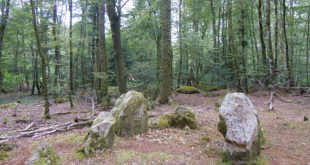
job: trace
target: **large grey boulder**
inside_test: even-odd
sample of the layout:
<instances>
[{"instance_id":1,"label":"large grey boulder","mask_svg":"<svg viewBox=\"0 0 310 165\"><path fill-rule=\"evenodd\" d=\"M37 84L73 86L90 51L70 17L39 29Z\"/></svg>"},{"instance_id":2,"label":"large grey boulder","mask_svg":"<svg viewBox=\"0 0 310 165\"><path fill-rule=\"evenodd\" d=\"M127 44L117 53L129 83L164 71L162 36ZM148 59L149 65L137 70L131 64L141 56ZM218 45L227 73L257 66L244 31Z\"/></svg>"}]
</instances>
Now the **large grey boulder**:
<instances>
[{"instance_id":1,"label":"large grey boulder","mask_svg":"<svg viewBox=\"0 0 310 165\"><path fill-rule=\"evenodd\" d=\"M246 95L242 93L230 93L225 96L219 111L220 115L220 121L218 124L218 128L220 132L221 132L225 139L225 150L229 155L232 161L249 161L254 159L258 157L260 153L261 149L261 144L263 141L263 136L261 131L259 122L257 116L257 112L255 108L252 103Z\"/></svg>"},{"instance_id":2,"label":"large grey boulder","mask_svg":"<svg viewBox=\"0 0 310 165\"><path fill-rule=\"evenodd\" d=\"M116 121L115 128L115 133L120 136L125 137L129 137L146 132L147 132L148 128L148 115L147 111L146 100L143 95L142 93L134 91L130 91L125 94L121 95L116 102L114 107L111 112L114 117Z\"/></svg>"},{"instance_id":3,"label":"large grey boulder","mask_svg":"<svg viewBox=\"0 0 310 165\"><path fill-rule=\"evenodd\" d=\"M55 165L59 163L59 158L53 149L51 145L47 143L42 143L44 144L39 145L36 149L32 155L24 164L27 165L46 164L47 165Z\"/></svg>"},{"instance_id":4,"label":"large grey boulder","mask_svg":"<svg viewBox=\"0 0 310 165\"><path fill-rule=\"evenodd\" d=\"M105 112L101 112L98 116L94 121L86 137L85 136L85 141L82 147L81 151L87 156L88 156L94 153L101 152L105 151L107 148L111 148L113 146L114 138L114 131L115 119L112 115L111 113Z\"/></svg>"}]
</instances>

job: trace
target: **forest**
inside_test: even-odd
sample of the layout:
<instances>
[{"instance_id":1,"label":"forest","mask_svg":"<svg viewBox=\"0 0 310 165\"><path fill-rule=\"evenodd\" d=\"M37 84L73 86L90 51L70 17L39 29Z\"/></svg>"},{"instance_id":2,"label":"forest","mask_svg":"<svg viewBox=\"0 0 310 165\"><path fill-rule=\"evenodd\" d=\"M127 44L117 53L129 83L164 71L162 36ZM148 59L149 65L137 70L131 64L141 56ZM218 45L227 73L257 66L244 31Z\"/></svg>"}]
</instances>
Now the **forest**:
<instances>
[{"instance_id":1,"label":"forest","mask_svg":"<svg viewBox=\"0 0 310 165\"><path fill-rule=\"evenodd\" d=\"M187 164L309 164L310 126L310 80L309 76L310 36L310 0L28 0L0 0L0 164Z\"/></svg>"}]
</instances>

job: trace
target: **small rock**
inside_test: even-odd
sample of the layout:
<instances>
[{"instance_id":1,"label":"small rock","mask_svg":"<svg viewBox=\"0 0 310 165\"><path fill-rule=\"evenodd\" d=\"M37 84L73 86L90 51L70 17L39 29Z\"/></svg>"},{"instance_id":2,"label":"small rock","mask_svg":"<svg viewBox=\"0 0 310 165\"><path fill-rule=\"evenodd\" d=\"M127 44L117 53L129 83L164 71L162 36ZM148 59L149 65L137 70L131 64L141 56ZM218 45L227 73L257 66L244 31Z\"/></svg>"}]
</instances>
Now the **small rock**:
<instances>
[{"instance_id":1,"label":"small rock","mask_svg":"<svg viewBox=\"0 0 310 165\"><path fill-rule=\"evenodd\" d=\"M59 158L50 144L46 143L43 143L37 148L30 158L26 161L24 165L33 165L40 164L55 165L59 163Z\"/></svg>"},{"instance_id":2,"label":"small rock","mask_svg":"<svg viewBox=\"0 0 310 165\"><path fill-rule=\"evenodd\" d=\"M185 126L183 130L184 130L184 133L188 135L190 131L190 127L189 126Z\"/></svg>"},{"instance_id":3,"label":"small rock","mask_svg":"<svg viewBox=\"0 0 310 165\"><path fill-rule=\"evenodd\" d=\"M306 116L304 116L304 121L308 121L308 117Z\"/></svg>"}]
</instances>

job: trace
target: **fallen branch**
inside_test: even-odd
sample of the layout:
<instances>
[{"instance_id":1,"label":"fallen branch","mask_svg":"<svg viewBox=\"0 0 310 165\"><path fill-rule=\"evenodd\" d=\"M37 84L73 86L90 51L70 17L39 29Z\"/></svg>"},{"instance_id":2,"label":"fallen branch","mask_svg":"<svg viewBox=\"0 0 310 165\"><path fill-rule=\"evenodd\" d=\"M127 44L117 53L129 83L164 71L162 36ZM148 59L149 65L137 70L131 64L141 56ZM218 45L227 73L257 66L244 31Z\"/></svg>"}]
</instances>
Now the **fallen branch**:
<instances>
[{"instance_id":1,"label":"fallen branch","mask_svg":"<svg viewBox=\"0 0 310 165\"><path fill-rule=\"evenodd\" d=\"M0 143L7 142L8 140L21 138L24 137L38 137L54 133L58 132L62 132L71 130L76 129L80 129L92 125L93 121L91 118L83 119L76 118L74 121L71 121L64 124L55 125L47 127L41 128L31 131L26 131L33 125L32 123L26 127L23 131L16 131L21 133L18 133L20 134L9 136L1 137L0 142Z\"/></svg>"},{"instance_id":2,"label":"fallen branch","mask_svg":"<svg viewBox=\"0 0 310 165\"><path fill-rule=\"evenodd\" d=\"M34 122L31 123L31 124L26 127L23 131L26 131L30 129L34 124Z\"/></svg>"},{"instance_id":3,"label":"fallen branch","mask_svg":"<svg viewBox=\"0 0 310 165\"><path fill-rule=\"evenodd\" d=\"M289 103L295 103L293 101L289 101L283 98L277 93L274 92L274 95L278 97L282 102Z\"/></svg>"}]
</instances>

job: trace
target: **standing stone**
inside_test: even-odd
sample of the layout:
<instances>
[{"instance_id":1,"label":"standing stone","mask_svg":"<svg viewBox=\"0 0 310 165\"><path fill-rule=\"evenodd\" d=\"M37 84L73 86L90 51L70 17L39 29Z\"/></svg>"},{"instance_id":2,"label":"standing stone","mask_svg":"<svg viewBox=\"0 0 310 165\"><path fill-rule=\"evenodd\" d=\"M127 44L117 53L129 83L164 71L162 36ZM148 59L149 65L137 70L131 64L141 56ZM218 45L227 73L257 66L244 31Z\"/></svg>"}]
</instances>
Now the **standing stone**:
<instances>
[{"instance_id":1,"label":"standing stone","mask_svg":"<svg viewBox=\"0 0 310 165\"><path fill-rule=\"evenodd\" d=\"M24 164L27 165L46 164L44 165L57 165L59 162L59 158L50 144L46 143L43 143L38 147L32 155Z\"/></svg>"},{"instance_id":2,"label":"standing stone","mask_svg":"<svg viewBox=\"0 0 310 165\"><path fill-rule=\"evenodd\" d=\"M148 128L148 115L147 111L146 100L143 95L142 93L134 91L130 91L125 94L121 95L116 102L114 107L111 112L114 117L116 120L115 129L115 133L120 136L125 137L131 137L135 135L147 132Z\"/></svg>"},{"instance_id":3,"label":"standing stone","mask_svg":"<svg viewBox=\"0 0 310 165\"><path fill-rule=\"evenodd\" d=\"M86 137L85 136L85 141L81 150L86 156L88 156L94 153L99 152L103 152L105 149L110 148L113 146L114 138L114 131L115 119L112 115L111 113L105 112L101 112L98 116L94 121Z\"/></svg>"},{"instance_id":4,"label":"standing stone","mask_svg":"<svg viewBox=\"0 0 310 165\"><path fill-rule=\"evenodd\" d=\"M220 122L218 124L218 129L222 134L225 138L225 150L234 164L238 164L241 162L255 160L259 156L261 149L261 144L263 141L263 136L261 131L259 122L257 116L257 112L255 108L249 99L245 94L241 93L228 93L225 97L219 111Z\"/></svg>"}]
</instances>

